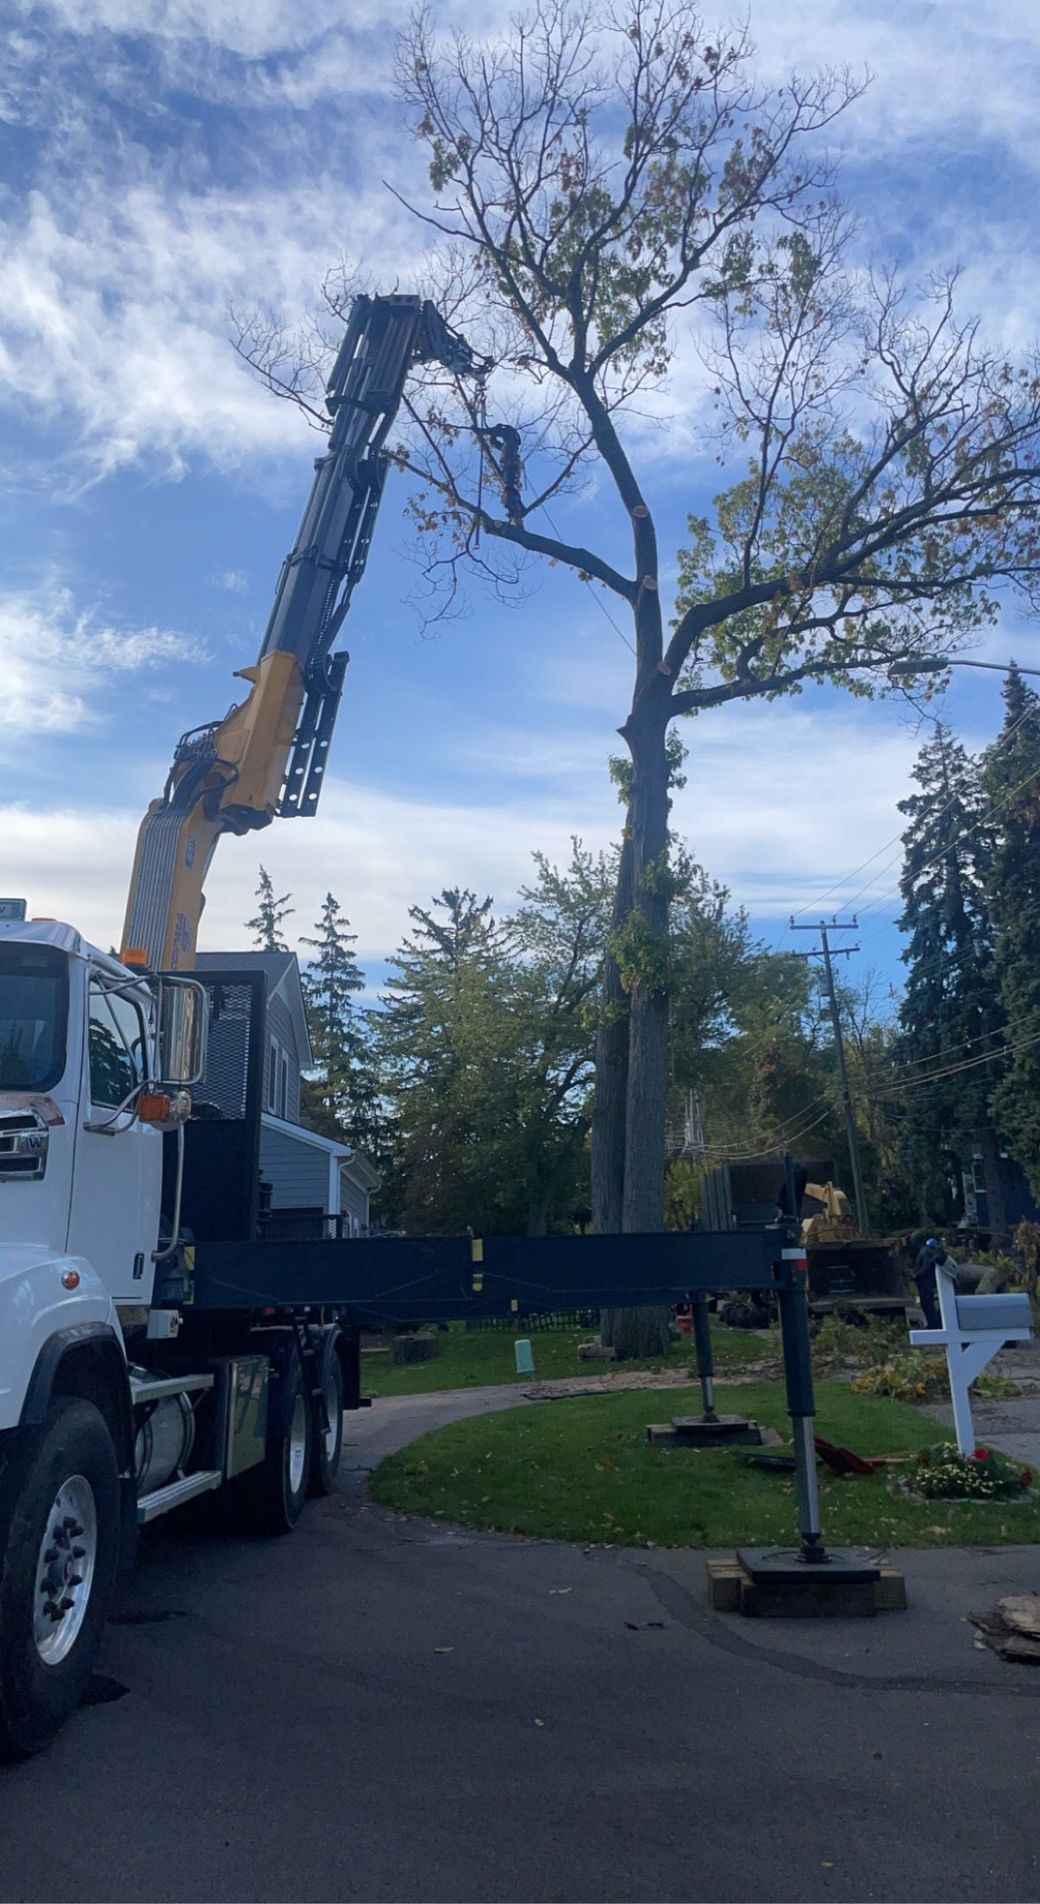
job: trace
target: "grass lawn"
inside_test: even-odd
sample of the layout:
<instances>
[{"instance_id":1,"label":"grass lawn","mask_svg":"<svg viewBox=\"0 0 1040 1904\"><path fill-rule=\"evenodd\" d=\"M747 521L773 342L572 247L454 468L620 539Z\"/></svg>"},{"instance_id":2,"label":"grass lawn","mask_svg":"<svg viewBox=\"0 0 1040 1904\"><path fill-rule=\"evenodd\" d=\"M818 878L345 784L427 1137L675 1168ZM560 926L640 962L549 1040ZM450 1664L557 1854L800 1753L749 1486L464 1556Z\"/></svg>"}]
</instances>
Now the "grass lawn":
<instances>
[{"instance_id":1,"label":"grass lawn","mask_svg":"<svg viewBox=\"0 0 1040 1904\"><path fill-rule=\"evenodd\" d=\"M441 1353L430 1361L396 1366L388 1354L363 1354L362 1362L363 1393L377 1397L519 1382L530 1385L532 1378L515 1375L514 1341L526 1333L521 1323L513 1330L468 1331L459 1323L440 1335ZM561 1329L530 1334L537 1379L611 1373L615 1364L578 1361L577 1344L589 1338L590 1330ZM718 1327L713 1333L716 1368L719 1374L744 1368L779 1354L779 1334L775 1331L775 1342L767 1342L752 1333ZM624 1370L655 1368L692 1369L695 1360L691 1337L680 1337L668 1357L623 1363Z\"/></svg>"},{"instance_id":2,"label":"grass lawn","mask_svg":"<svg viewBox=\"0 0 1040 1904\"><path fill-rule=\"evenodd\" d=\"M647 1423L697 1409L698 1393L637 1391L549 1403L443 1427L381 1463L370 1484L373 1498L396 1509L458 1523L525 1535L610 1544L707 1547L791 1543L796 1524L793 1476L746 1469L729 1452L654 1448L644 1439ZM819 1469L824 1536L833 1543L882 1547L1040 1541L1040 1500L1021 1505L911 1501L893 1489L890 1471L845 1479ZM852 1394L843 1383L823 1382L817 1386L818 1432L865 1455L908 1452L943 1439L941 1428L904 1403ZM769 1382L727 1388L724 1405L787 1433L783 1383Z\"/></svg>"}]
</instances>

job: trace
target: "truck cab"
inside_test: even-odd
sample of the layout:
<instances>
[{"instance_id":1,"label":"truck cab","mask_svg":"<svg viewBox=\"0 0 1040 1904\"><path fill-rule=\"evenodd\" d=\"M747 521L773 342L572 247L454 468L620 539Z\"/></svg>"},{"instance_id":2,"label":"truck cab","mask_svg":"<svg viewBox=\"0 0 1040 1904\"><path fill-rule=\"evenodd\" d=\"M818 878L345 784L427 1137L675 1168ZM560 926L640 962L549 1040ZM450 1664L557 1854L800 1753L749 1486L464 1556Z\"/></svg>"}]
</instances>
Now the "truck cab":
<instances>
[{"instance_id":1,"label":"truck cab","mask_svg":"<svg viewBox=\"0 0 1040 1904\"><path fill-rule=\"evenodd\" d=\"M147 973L99 950L66 923L0 919L0 1753L35 1751L50 1738L81 1696L114 1587L118 1560L132 1550L134 1529L200 1495L227 1489L231 1516L273 1533L292 1530L309 1492L327 1492L338 1468L345 1394L341 1334L335 1321L305 1305L262 1315L243 1310L230 1315L192 1303L190 1232L182 1230L186 1151L204 1192L193 1208L204 1223L248 1223L257 1200L255 1157L260 1104L253 1088L237 1124L194 1123L186 1145L190 1085L203 1074L210 995L197 980Z\"/></svg>"},{"instance_id":2,"label":"truck cab","mask_svg":"<svg viewBox=\"0 0 1040 1904\"><path fill-rule=\"evenodd\" d=\"M150 1303L159 1235L163 1137L159 1128L139 1116L142 1096L157 1075L157 1003L155 987L57 921L0 922L0 1430L17 1422L37 1357L56 1331L89 1323L105 1324L118 1337L116 1303Z\"/></svg>"}]
</instances>

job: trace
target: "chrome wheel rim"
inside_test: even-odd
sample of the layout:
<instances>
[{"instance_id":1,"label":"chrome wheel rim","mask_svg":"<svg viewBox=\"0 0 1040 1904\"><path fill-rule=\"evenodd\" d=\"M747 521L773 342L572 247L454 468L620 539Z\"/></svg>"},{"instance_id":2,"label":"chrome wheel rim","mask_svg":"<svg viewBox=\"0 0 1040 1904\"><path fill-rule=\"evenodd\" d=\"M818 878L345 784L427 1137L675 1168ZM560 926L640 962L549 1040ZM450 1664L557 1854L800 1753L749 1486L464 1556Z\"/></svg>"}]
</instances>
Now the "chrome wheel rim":
<instances>
[{"instance_id":1,"label":"chrome wheel rim","mask_svg":"<svg viewBox=\"0 0 1040 1904\"><path fill-rule=\"evenodd\" d=\"M329 1426L324 1435L325 1458L327 1462L333 1461L336 1454L340 1422L340 1396L339 1387L331 1362L325 1376L324 1399Z\"/></svg>"},{"instance_id":2,"label":"chrome wheel rim","mask_svg":"<svg viewBox=\"0 0 1040 1904\"><path fill-rule=\"evenodd\" d=\"M306 1397L298 1392L294 1402L289 1435L289 1484L291 1493L295 1495L301 1490L306 1463L308 1432L308 1415Z\"/></svg>"},{"instance_id":3,"label":"chrome wheel rim","mask_svg":"<svg viewBox=\"0 0 1040 1904\"><path fill-rule=\"evenodd\" d=\"M47 1666L58 1666L68 1655L79 1637L88 1609L97 1560L98 1544L98 1518L93 1488L84 1476L77 1474L64 1480L50 1511L38 1556L33 1614L33 1634L39 1656Z\"/></svg>"}]
</instances>

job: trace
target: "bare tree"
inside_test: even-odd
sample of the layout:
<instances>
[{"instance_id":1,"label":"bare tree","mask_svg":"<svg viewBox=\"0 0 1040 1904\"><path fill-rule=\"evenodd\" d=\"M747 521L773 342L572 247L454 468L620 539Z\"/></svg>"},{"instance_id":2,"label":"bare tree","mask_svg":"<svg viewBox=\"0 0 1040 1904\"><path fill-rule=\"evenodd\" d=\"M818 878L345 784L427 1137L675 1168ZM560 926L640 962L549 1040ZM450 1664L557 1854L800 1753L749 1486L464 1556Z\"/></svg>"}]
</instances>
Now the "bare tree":
<instances>
[{"instance_id":1,"label":"bare tree","mask_svg":"<svg viewBox=\"0 0 1040 1904\"><path fill-rule=\"evenodd\" d=\"M411 208L437 236L424 287L497 367L476 389L437 369L414 391L396 460L417 479L411 506L422 535L429 614L451 613L466 569L507 590L530 560L548 559L612 596L629 621L635 655L632 703L622 726L631 773L598 1044L593 1156L594 1221L600 1230L654 1231L662 1222L669 1003L668 727L675 718L825 680L868 696L894 684L893 665L958 649L994 612L1002 583L1036 601L1040 396L1038 363L1007 364L954 309L955 273L911 295L893 276L855 268L856 235L836 196L827 131L863 90L847 72L824 72L769 88L755 83L748 37L714 38L686 6L663 0L544 0L503 39L439 38L423 12L400 42L398 81L417 136L428 145L432 203ZM674 605L662 603L658 541L649 485L637 474L633 419L667 385L679 354L698 365L697 426L714 442L723 486L710 517L692 517ZM258 326L238 341L273 386L304 400L308 352ZM595 478L600 483L595 547L566 539L553 518L553 501Z\"/></svg>"}]
</instances>

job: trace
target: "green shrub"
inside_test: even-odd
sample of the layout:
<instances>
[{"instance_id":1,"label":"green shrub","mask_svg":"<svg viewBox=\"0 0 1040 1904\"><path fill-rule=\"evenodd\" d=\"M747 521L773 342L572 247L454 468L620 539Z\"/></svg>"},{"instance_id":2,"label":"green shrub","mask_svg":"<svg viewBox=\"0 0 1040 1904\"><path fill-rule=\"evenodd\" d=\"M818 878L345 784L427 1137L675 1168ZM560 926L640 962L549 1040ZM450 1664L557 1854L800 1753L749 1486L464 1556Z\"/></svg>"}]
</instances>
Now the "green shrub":
<instances>
[{"instance_id":1,"label":"green shrub","mask_svg":"<svg viewBox=\"0 0 1040 1904\"><path fill-rule=\"evenodd\" d=\"M848 1319L839 1309L824 1317L813 1333L813 1352L815 1358L836 1357L851 1357L868 1366L889 1360L907 1340L902 1324L875 1317L859 1323Z\"/></svg>"},{"instance_id":2,"label":"green shrub","mask_svg":"<svg viewBox=\"0 0 1040 1904\"><path fill-rule=\"evenodd\" d=\"M908 1351L868 1366L849 1384L855 1393L885 1396L914 1404L949 1399L949 1385L945 1357L920 1351ZM1022 1393L1016 1383L1001 1375L982 1373L971 1387L977 1396L993 1399L1011 1399Z\"/></svg>"}]
</instances>

